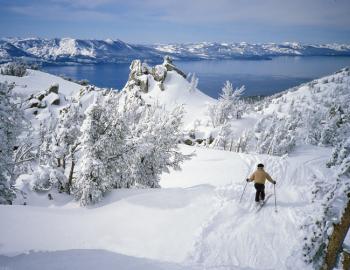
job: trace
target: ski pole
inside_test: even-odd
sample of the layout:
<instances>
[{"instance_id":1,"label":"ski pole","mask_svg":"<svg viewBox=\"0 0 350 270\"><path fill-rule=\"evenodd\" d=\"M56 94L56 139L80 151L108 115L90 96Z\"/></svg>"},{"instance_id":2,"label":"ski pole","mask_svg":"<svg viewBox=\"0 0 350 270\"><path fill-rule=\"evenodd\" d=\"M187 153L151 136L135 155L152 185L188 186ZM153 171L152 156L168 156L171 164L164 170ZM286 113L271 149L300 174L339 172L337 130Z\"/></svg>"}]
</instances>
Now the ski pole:
<instances>
[{"instance_id":1,"label":"ski pole","mask_svg":"<svg viewBox=\"0 0 350 270\"><path fill-rule=\"evenodd\" d=\"M277 212L277 203L276 200L277 202L276 197L276 192L275 185L277 184L274 184L274 188L275 202L275 212Z\"/></svg>"},{"instance_id":2,"label":"ski pole","mask_svg":"<svg viewBox=\"0 0 350 270\"><path fill-rule=\"evenodd\" d=\"M241 202L243 195L245 191L246 187L248 183L246 180L246 183L244 189L240 198L239 203Z\"/></svg>"}]
</instances>

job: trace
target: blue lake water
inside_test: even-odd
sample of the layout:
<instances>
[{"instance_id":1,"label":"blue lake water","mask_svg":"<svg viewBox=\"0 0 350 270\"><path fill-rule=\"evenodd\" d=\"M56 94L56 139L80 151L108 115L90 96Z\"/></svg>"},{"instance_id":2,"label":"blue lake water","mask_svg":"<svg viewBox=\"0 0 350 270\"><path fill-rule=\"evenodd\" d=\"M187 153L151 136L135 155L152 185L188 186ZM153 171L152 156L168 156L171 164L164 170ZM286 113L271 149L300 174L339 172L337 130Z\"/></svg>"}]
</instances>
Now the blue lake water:
<instances>
[{"instance_id":1,"label":"blue lake water","mask_svg":"<svg viewBox=\"0 0 350 270\"><path fill-rule=\"evenodd\" d=\"M317 78L333 73L342 68L350 65L350 57L312 56L314 57L277 57L270 60L214 60L192 61L175 61L174 64L187 73L195 73L199 80L199 89L213 97L217 97L225 81L228 80L232 82L234 86L246 85L245 96L265 95L269 95ZM86 79L91 83L101 87L106 87L122 89L128 79L129 71L129 64L97 64L99 65L47 66L43 68L46 71L58 75L63 75L77 80Z\"/></svg>"}]
</instances>

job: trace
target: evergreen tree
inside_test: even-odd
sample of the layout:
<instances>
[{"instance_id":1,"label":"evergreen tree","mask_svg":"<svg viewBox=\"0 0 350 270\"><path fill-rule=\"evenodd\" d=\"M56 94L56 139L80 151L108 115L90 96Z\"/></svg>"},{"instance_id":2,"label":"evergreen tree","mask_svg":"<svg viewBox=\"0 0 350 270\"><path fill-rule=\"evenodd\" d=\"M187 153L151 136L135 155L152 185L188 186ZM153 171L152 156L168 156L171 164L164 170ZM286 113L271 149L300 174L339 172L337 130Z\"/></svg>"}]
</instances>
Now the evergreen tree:
<instances>
[{"instance_id":1,"label":"evergreen tree","mask_svg":"<svg viewBox=\"0 0 350 270\"><path fill-rule=\"evenodd\" d=\"M190 76L189 77L190 79L189 92L193 92L196 91L198 84L198 80L199 82L198 78L197 78L195 73L194 73Z\"/></svg>"},{"instance_id":2,"label":"evergreen tree","mask_svg":"<svg viewBox=\"0 0 350 270\"><path fill-rule=\"evenodd\" d=\"M81 136L78 141L81 145L80 154L80 170L77 178L73 183L73 192L75 196L80 202L83 205L93 204L101 200L104 193L113 187L113 180L108 172L108 155L112 147L114 148L117 143L116 141L108 141L108 136L107 131L109 130L111 121L106 113L106 108L103 103L99 104L100 97L85 111L85 119L82 124L81 131Z\"/></svg>"},{"instance_id":3,"label":"evergreen tree","mask_svg":"<svg viewBox=\"0 0 350 270\"><path fill-rule=\"evenodd\" d=\"M208 112L213 126L216 127L223 124L227 121L236 118L236 119L240 118L243 112L243 104L238 101L245 90L245 87L243 86L234 90L232 84L227 80L223 88L217 103L209 106Z\"/></svg>"},{"instance_id":4,"label":"evergreen tree","mask_svg":"<svg viewBox=\"0 0 350 270\"><path fill-rule=\"evenodd\" d=\"M154 188L159 187L160 176L162 172L169 172L169 168L180 169L180 163L184 161L188 157L180 153L178 149L178 142L181 135L180 128L182 124L183 112L183 107L178 107L170 112L165 111L165 109L155 106L150 107L144 107L140 119L136 122L139 122L131 132L133 140L137 145L134 158L135 161L131 174L134 183L142 186Z\"/></svg>"},{"instance_id":5,"label":"evergreen tree","mask_svg":"<svg viewBox=\"0 0 350 270\"><path fill-rule=\"evenodd\" d=\"M0 204L11 204L13 199L15 198L15 193L12 187L14 172L15 165L14 158L14 151L16 144L16 139L20 131L21 122L20 113L19 109L13 101L11 94L12 87L5 83L0 83Z\"/></svg>"},{"instance_id":6,"label":"evergreen tree","mask_svg":"<svg viewBox=\"0 0 350 270\"><path fill-rule=\"evenodd\" d=\"M177 108L170 113L155 105L151 106L140 105L138 97L122 99L119 95L112 93L98 100L87 109L85 118L81 128L79 159L78 165L79 171L77 178L73 180L73 193L82 205L92 204L101 200L105 193L114 188L129 188L133 186L139 186L155 188L159 187L160 173L168 171L170 167L178 170L180 163L188 157L181 154L177 148L180 135L180 127L182 123L183 112L182 108Z\"/></svg>"},{"instance_id":7,"label":"evergreen tree","mask_svg":"<svg viewBox=\"0 0 350 270\"><path fill-rule=\"evenodd\" d=\"M224 123L226 124L222 125L217 136L216 137L214 141L214 146L224 150L232 150L233 142L231 125L228 123Z\"/></svg>"},{"instance_id":8,"label":"evergreen tree","mask_svg":"<svg viewBox=\"0 0 350 270\"><path fill-rule=\"evenodd\" d=\"M61 167L65 171L68 163L69 170L68 175L68 179L65 187L63 188L69 193L72 185L73 175L75 170L76 160L76 154L79 149L79 143L78 139L81 134L81 130L80 130L84 117L84 116L81 112L81 107L79 103L71 103L70 105L60 111L59 119L53 137L51 148L53 154L56 161L57 167Z\"/></svg>"}]
</instances>

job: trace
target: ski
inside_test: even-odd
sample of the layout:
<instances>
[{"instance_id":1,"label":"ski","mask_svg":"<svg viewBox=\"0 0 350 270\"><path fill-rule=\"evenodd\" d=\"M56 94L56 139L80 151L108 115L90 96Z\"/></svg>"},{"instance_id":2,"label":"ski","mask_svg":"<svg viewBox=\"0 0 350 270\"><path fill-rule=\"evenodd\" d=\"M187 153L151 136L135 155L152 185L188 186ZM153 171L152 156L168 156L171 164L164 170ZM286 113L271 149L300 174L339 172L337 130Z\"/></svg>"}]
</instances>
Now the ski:
<instances>
[{"instance_id":1,"label":"ski","mask_svg":"<svg viewBox=\"0 0 350 270\"><path fill-rule=\"evenodd\" d=\"M269 194L265 199L263 203L264 204L259 205L256 211L256 213L260 211L269 199L270 198L272 197L272 194Z\"/></svg>"}]
</instances>

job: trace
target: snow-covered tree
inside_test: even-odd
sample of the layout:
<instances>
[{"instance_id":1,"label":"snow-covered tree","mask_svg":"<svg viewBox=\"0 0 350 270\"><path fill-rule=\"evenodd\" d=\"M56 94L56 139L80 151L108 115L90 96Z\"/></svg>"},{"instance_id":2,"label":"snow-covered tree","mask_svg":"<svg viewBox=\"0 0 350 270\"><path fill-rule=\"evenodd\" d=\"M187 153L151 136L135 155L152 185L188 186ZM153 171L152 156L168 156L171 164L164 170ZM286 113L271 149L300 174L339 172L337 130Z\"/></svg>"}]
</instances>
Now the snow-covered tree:
<instances>
[{"instance_id":1,"label":"snow-covered tree","mask_svg":"<svg viewBox=\"0 0 350 270\"><path fill-rule=\"evenodd\" d=\"M99 104L99 98L85 111L85 119L83 122L81 129L81 135L79 143L81 144L80 155L80 168L78 176L74 183L73 192L75 196L83 206L84 205L95 203L102 199L102 195L113 187L113 181L107 171L108 169L108 155L112 147L114 148L118 142L113 140L109 141L109 137L106 131L110 131L111 125L110 127L111 122L106 113L106 108L103 104Z\"/></svg>"},{"instance_id":2,"label":"snow-covered tree","mask_svg":"<svg viewBox=\"0 0 350 270\"><path fill-rule=\"evenodd\" d=\"M274 155L283 155L288 153L294 148L296 140L296 130L298 123L292 118L280 118L275 114L273 114L260 120L257 124L255 130L259 134L257 142L256 149L257 153L262 153Z\"/></svg>"},{"instance_id":3,"label":"snow-covered tree","mask_svg":"<svg viewBox=\"0 0 350 270\"><path fill-rule=\"evenodd\" d=\"M12 87L6 83L0 83L0 204L7 204L12 203L12 201L15 197L14 191L12 187L15 164L14 159L14 150L16 146L16 140L20 130L22 120L20 116L20 112L17 106L13 101L11 93Z\"/></svg>"},{"instance_id":4,"label":"snow-covered tree","mask_svg":"<svg viewBox=\"0 0 350 270\"><path fill-rule=\"evenodd\" d=\"M339 166L339 170L341 174L350 175L350 138L348 137L349 138L344 138L344 140L337 145L333 150L332 155L327 165L329 167L338 165Z\"/></svg>"},{"instance_id":5,"label":"snow-covered tree","mask_svg":"<svg viewBox=\"0 0 350 270\"><path fill-rule=\"evenodd\" d=\"M223 88L217 103L209 106L208 111L209 116L211 120L213 126L216 127L223 124L227 121L236 118L236 119L240 118L243 112L243 104L238 101L245 90L244 86L234 89L232 85L229 81L226 81Z\"/></svg>"},{"instance_id":6,"label":"snow-covered tree","mask_svg":"<svg viewBox=\"0 0 350 270\"><path fill-rule=\"evenodd\" d=\"M154 188L159 187L159 177L162 172L167 172L170 167L178 169L180 164L186 157L177 150L180 133L180 126L182 122L183 111L179 107L170 113L156 105L149 106L140 104L138 98L131 96L125 97L112 93L105 97L101 97L87 109L85 118L81 128L79 159L78 166L79 172L73 182L73 193L82 205L92 204L101 200L105 193L114 188L129 188L135 185Z\"/></svg>"},{"instance_id":7,"label":"snow-covered tree","mask_svg":"<svg viewBox=\"0 0 350 270\"><path fill-rule=\"evenodd\" d=\"M45 120L41 122L40 121L39 130L39 135L38 156L38 164L41 165L50 165L50 166L55 164L55 159L54 161L55 156L52 152L51 147L54 142L55 136L56 134L54 133L55 127L57 124L57 119L51 117L51 118Z\"/></svg>"},{"instance_id":8,"label":"snow-covered tree","mask_svg":"<svg viewBox=\"0 0 350 270\"><path fill-rule=\"evenodd\" d=\"M254 136L252 131L248 130L245 130L238 139L235 145L234 146L235 151L238 152L247 152L249 151L253 140L254 140Z\"/></svg>"},{"instance_id":9,"label":"snow-covered tree","mask_svg":"<svg viewBox=\"0 0 350 270\"><path fill-rule=\"evenodd\" d=\"M1 67L0 68L0 74L5 75L15 76L22 77L26 75L27 73L27 67L25 63L17 62L12 62L10 63L5 64Z\"/></svg>"},{"instance_id":10,"label":"snow-covered tree","mask_svg":"<svg viewBox=\"0 0 350 270\"><path fill-rule=\"evenodd\" d=\"M321 128L320 144L327 146L334 146L336 145L349 135L350 131L350 111L347 105L344 109L341 105L337 104L337 105L333 104L328 111L327 115L325 117L324 123Z\"/></svg>"},{"instance_id":11,"label":"snow-covered tree","mask_svg":"<svg viewBox=\"0 0 350 270\"><path fill-rule=\"evenodd\" d=\"M232 150L233 144L232 130L231 126L227 121L226 123L222 125L217 136L216 137L213 144L215 148L216 147L225 150Z\"/></svg>"},{"instance_id":12,"label":"snow-covered tree","mask_svg":"<svg viewBox=\"0 0 350 270\"><path fill-rule=\"evenodd\" d=\"M322 134L322 128L320 124L322 123L324 118L324 114L322 111L310 110L305 110L304 115L303 121L303 125L305 128L305 140L306 142L314 145L318 145L320 142Z\"/></svg>"},{"instance_id":13,"label":"snow-covered tree","mask_svg":"<svg viewBox=\"0 0 350 270\"><path fill-rule=\"evenodd\" d=\"M55 158L57 163L57 167L62 167L65 171L68 163L69 170L68 177L65 189L69 192L72 185L72 181L76 163L76 154L79 148L79 143L78 139L81 134L81 130L80 130L84 117L81 107L79 103L71 103L70 105L62 109L60 112L59 120L54 132L52 141L51 150Z\"/></svg>"},{"instance_id":14,"label":"snow-covered tree","mask_svg":"<svg viewBox=\"0 0 350 270\"><path fill-rule=\"evenodd\" d=\"M162 172L169 172L169 168L180 169L180 163L186 159L186 157L178 151L178 141L181 136L180 127L182 123L183 113L183 107L178 107L169 113L163 108L155 106L150 107L145 107L138 122L131 131L132 137L137 146L134 153L134 158L135 162L131 172L131 176L134 184L154 188L159 187L160 176Z\"/></svg>"},{"instance_id":15,"label":"snow-covered tree","mask_svg":"<svg viewBox=\"0 0 350 270\"><path fill-rule=\"evenodd\" d=\"M188 91L190 92L192 92L196 91L198 84L199 80L194 72L190 77L190 75L188 76L190 80L189 81L190 85L189 83L189 87Z\"/></svg>"}]
</instances>

